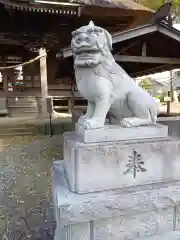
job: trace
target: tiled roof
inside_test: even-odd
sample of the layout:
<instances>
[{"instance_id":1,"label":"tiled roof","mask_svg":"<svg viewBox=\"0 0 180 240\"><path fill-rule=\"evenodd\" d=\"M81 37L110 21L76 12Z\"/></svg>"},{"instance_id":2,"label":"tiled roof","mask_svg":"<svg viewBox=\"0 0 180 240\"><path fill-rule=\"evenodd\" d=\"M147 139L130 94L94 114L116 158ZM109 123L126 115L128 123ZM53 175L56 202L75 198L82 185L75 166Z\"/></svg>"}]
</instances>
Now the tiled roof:
<instances>
[{"instance_id":1,"label":"tiled roof","mask_svg":"<svg viewBox=\"0 0 180 240\"><path fill-rule=\"evenodd\" d=\"M95 6L99 6L113 8L119 8L132 10L139 11L149 11L147 12L153 11L146 7L131 0L71 0L67 1L67 0L63 1L55 0L8 0L0 0L0 3L2 3L10 7L17 8L22 10L50 12L53 13L57 13L59 12L61 7L69 7L78 6L78 4L81 6L86 5Z\"/></svg>"}]
</instances>

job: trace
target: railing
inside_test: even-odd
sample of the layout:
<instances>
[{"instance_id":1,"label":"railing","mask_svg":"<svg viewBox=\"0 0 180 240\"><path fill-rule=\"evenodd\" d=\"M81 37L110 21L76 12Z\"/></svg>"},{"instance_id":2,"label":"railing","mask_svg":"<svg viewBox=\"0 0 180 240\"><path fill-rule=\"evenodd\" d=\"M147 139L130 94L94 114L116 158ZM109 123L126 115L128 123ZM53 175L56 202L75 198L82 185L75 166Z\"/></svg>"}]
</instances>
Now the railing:
<instances>
[{"instance_id":1,"label":"railing","mask_svg":"<svg viewBox=\"0 0 180 240\"><path fill-rule=\"evenodd\" d=\"M71 112L73 106L73 108L84 108L87 104L86 100L85 100L82 98L62 97L64 98L60 97L55 96L57 97L53 98L53 102L54 110L58 111L59 112Z\"/></svg>"}]
</instances>

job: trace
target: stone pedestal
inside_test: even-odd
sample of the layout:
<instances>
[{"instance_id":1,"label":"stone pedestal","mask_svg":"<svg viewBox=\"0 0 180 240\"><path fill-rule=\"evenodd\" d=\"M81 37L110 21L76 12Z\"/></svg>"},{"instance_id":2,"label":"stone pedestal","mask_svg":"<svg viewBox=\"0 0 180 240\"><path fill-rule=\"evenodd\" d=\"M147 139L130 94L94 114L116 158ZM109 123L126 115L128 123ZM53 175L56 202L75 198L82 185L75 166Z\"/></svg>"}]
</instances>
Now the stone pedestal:
<instances>
[{"instance_id":1,"label":"stone pedestal","mask_svg":"<svg viewBox=\"0 0 180 240\"><path fill-rule=\"evenodd\" d=\"M123 240L127 239L138 240L180 240L180 235L180 207L179 203L180 197L180 191L179 182L162 183L156 184L151 184L144 186L133 187L108 191L104 191L96 193L82 194L77 194L70 191L64 171L63 161L61 162L55 162L53 166L53 195L55 214L57 223L57 227L54 240L92 240L107 240L111 239L116 240Z\"/></svg>"},{"instance_id":2,"label":"stone pedestal","mask_svg":"<svg viewBox=\"0 0 180 240\"><path fill-rule=\"evenodd\" d=\"M180 140L168 138L167 133L167 127L160 125L146 127L126 129L116 129L119 137L115 136L113 141L113 135L108 132L115 128L107 126L104 130L106 134L103 133L103 128L97 136L98 142L93 134L76 128L77 132L71 132L64 134L64 161L54 162L52 174L53 180L53 198L57 227L55 236L55 240L93 240L117 240L121 239L144 240L159 240L180 239L180 204ZM106 139L101 137L106 135Z\"/></svg>"},{"instance_id":3,"label":"stone pedestal","mask_svg":"<svg viewBox=\"0 0 180 240\"><path fill-rule=\"evenodd\" d=\"M123 141L140 140L153 139L162 138L166 138L168 135L168 126L163 125L159 124L138 127L128 128L122 128L118 125L106 125L101 129L97 129L87 130L77 123L76 124L76 132L81 139L84 143L93 143L93 142L97 143L106 142Z\"/></svg>"},{"instance_id":4,"label":"stone pedestal","mask_svg":"<svg viewBox=\"0 0 180 240\"><path fill-rule=\"evenodd\" d=\"M0 116L3 115L8 115L7 100L6 98L1 97L0 100Z\"/></svg>"},{"instance_id":5,"label":"stone pedestal","mask_svg":"<svg viewBox=\"0 0 180 240\"><path fill-rule=\"evenodd\" d=\"M64 146L65 171L66 171L69 184L71 191L78 193L84 193L121 188L167 181L180 180L180 141L176 140L162 139L141 141L117 142L109 142L84 144L74 133L67 133L64 137L65 141Z\"/></svg>"}]
</instances>

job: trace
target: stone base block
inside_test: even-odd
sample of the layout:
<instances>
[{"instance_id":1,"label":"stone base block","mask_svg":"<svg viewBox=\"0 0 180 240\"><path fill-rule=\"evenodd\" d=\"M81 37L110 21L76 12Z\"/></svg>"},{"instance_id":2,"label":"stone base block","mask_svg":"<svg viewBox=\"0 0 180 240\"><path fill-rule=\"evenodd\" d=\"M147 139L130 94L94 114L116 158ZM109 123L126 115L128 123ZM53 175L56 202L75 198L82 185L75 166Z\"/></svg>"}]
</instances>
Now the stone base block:
<instances>
[{"instance_id":1,"label":"stone base block","mask_svg":"<svg viewBox=\"0 0 180 240\"><path fill-rule=\"evenodd\" d=\"M157 235L149 238L148 239L146 238L140 239L143 240L179 240L180 238L180 232L175 231L173 232L168 234L160 235L161 236Z\"/></svg>"},{"instance_id":2,"label":"stone base block","mask_svg":"<svg viewBox=\"0 0 180 240\"><path fill-rule=\"evenodd\" d=\"M110 191L104 191L96 193L83 194L83 195L70 192L63 167L63 161L61 162L55 162L53 166L53 172L52 176L54 209L56 214L57 230L56 228L55 240L92 240L107 240L111 239L116 240L122 240L127 239L140 240L155 240L159 239L166 240L177 240L179 236L177 232L172 232L179 230L178 220L180 216L180 213L177 209L179 208L180 192L179 182L174 182L167 184L153 184L146 186L130 187L132 188Z\"/></svg>"},{"instance_id":3,"label":"stone base block","mask_svg":"<svg viewBox=\"0 0 180 240\"><path fill-rule=\"evenodd\" d=\"M128 187L165 181L180 180L180 140L171 139L134 141L125 141L94 143L89 143L85 144L80 137L78 137L76 133L71 132L64 135L64 149L65 167L70 187L73 192L83 193Z\"/></svg>"},{"instance_id":4,"label":"stone base block","mask_svg":"<svg viewBox=\"0 0 180 240\"><path fill-rule=\"evenodd\" d=\"M0 101L0 115L7 115L8 113L7 103L7 99L4 97L3 99L1 96Z\"/></svg>"},{"instance_id":5,"label":"stone base block","mask_svg":"<svg viewBox=\"0 0 180 240\"><path fill-rule=\"evenodd\" d=\"M168 126L163 125L159 124L145 126L130 128L123 128L118 125L105 125L105 127L101 129L97 129L87 130L77 123L76 124L76 133L81 137L83 142L87 143L98 142L118 141L122 141L129 140L127 141L134 140L158 138L166 138L168 135Z\"/></svg>"}]
</instances>

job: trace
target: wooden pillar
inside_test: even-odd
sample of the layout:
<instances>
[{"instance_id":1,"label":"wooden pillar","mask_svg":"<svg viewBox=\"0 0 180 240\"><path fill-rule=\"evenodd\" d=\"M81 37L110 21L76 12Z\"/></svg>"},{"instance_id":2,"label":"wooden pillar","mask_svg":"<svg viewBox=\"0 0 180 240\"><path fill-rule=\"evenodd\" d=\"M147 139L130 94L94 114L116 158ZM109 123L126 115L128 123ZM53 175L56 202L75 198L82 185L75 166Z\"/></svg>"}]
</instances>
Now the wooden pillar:
<instances>
[{"instance_id":1,"label":"wooden pillar","mask_svg":"<svg viewBox=\"0 0 180 240\"><path fill-rule=\"evenodd\" d=\"M31 83L32 89L34 87L35 83L35 78L34 80L35 74L35 70L34 63L33 63L31 64L30 65L30 71L31 69L30 75L31 79Z\"/></svg>"},{"instance_id":2,"label":"wooden pillar","mask_svg":"<svg viewBox=\"0 0 180 240\"><path fill-rule=\"evenodd\" d=\"M5 95L7 99L8 89L8 77L7 70L3 70L2 73L3 86L3 90L5 94ZM2 66L5 67L6 67L5 57L3 55L2 60Z\"/></svg>"},{"instance_id":3,"label":"wooden pillar","mask_svg":"<svg viewBox=\"0 0 180 240\"><path fill-rule=\"evenodd\" d=\"M2 79L3 77L3 90L5 94L6 98L7 97L8 89L8 80L7 73L5 70L3 73Z\"/></svg>"},{"instance_id":4,"label":"wooden pillar","mask_svg":"<svg viewBox=\"0 0 180 240\"><path fill-rule=\"evenodd\" d=\"M147 56L147 46L146 42L143 42L142 47L142 56L145 57Z\"/></svg>"},{"instance_id":5,"label":"wooden pillar","mask_svg":"<svg viewBox=\"0 0 180 240\"><path fill-rule=\"evenodd\" d=\"M0 107L2 111L3 109L3 111L7 116L8 114L8 78L7 71L3 71L2 74L3 87L4 97L1 98L1 106ZM2 105L2 103L3 103L5 104Z\"/></svg>"},{"instance_id":6,"label":"wooden pillar","mask_svg":"<svg viewBox=\"0 0 180 240\"><path fill-rule=\"evenodd\" d=\"M167 115L169 115L171 111L171 102L170 98L167 102ZM171 92L169 90L168 92L168 97L172 96L171 95Z\"/></svg>"},{"instance_id":7,"label":"wooden pillar","mask_svg":"<svg viewBox=\"0 0 180 240\"><path fill-rule=\"evenodd\" d=\"M17 75L15 73L15 69L10 69L8 72L9 77L10 81L12 84L13 92L16 92L17 91L16 86Z\"/></svg>"},{"instance_id":8,"label":"wooden pillar","mask_svg":"<svg viewBox=\"0 0 180 240\"><path fill-rule=\"evenodd\" d=\"M72 98L69 98L68 101L68 113L71 114L72 112Z\"/></svg>"},{"instance_id":9,"label":"wooden pillar","mask_svg":"<svg viewBox=\"0 0 180 240\"><path fill-rule=\"evenodd\" d=\"M47 111L46 99L48 96L48 91L47 74L47 56L45 56L40 59L40 72L41 88L41 112L42 110L41 114L43 115L47 115L48 114ZM39 53L40 57L41 56L46 54L46 49L44 48L40 48Z\"/></svg>"},{"instance_id":10,"label":"wooden pillar","mask_svg":"<svg viewBox=\"0 0 180 240\"><path fill-rule=\"evenodd\" d=\"M174 94L173 81L173 73L171 69L170 74L170 92L171 102L174 102Z\"/></svg>"}]
</instances>

